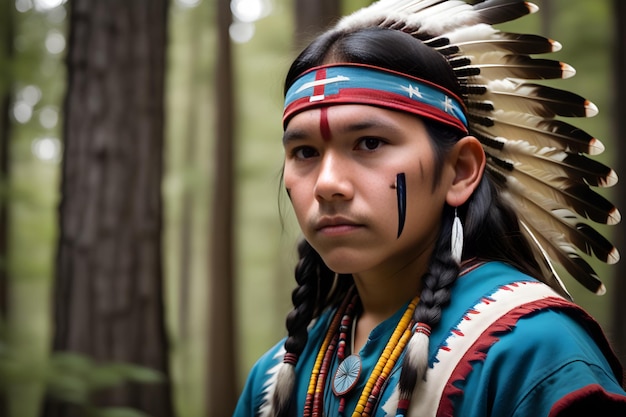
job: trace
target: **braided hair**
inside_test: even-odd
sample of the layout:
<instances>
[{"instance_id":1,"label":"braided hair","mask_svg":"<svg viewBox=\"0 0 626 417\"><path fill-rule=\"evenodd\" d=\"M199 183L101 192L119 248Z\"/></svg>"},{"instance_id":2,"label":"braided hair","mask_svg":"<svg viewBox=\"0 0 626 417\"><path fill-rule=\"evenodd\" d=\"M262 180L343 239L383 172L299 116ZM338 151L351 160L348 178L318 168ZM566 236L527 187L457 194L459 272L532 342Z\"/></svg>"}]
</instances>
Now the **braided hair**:
<instances>
[{"instance_id":1,"label":"braided hair","mask_svg":"<svg viewBox=\"0 0 626 417\"><path fill-rule=\"evenodd\" d=\"M470 198L463 206L455 208L445 205L439 234L427 271L422 277L420 300L414 312L414 321L430 329L439 323L443 308L450 302L450 291L459 274L460 266L450 255L451 235L454 211L464 220L464 239L466 243L462 259L502 260L528 274L540 277L540 268L536 262L530 245L520 231L518 220L514 212L502 198L493 179L487 171ZM440 54L413 37L400 31L380 28L369 28L352 31L331 30L316 38L295 60L288 72L285 84L285 92L302 73L316 66L334 62L358 63L376 66L430 81L445 88L461 97L463 90L447 60ZM338 276L327 267L320 256L307 241L303 239L298 248L300 259L295 270L297 288L292 292L293 310L288 314L286 322L288 334L285 344L285 362L279 372L274 397L272 416L287 416L295 377L295 365L307 342L307 326L325 310L332 307L345 296L352 282L351 278ZM424 376L428 363L428 332L416 332L408 345L399 382L400 398L410 398L415 386ZM435 154L435 172L433 186L439 183L445 155L464 134L451 128L426 119L424 121Z\"/></svg>"}]
</instances>

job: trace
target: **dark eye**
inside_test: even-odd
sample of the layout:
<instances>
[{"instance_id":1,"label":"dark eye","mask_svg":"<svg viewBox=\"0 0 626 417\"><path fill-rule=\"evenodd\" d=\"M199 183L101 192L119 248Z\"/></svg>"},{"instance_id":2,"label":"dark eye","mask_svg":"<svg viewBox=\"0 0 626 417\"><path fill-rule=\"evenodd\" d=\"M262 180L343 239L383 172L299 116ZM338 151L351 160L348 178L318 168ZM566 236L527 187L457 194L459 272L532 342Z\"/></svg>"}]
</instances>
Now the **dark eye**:
<instances>
[{"instance_id":1,"label":"dark eye","mask_svg":"<svg viewBox=\"0 0 626 417\"><path fill-rule=\"evenodd\" d=\"M370 151L375 150L381 146L384 142L380 139L374 138L363 138L358 142L357 147L358 149L363 150Z\"/></svg>"},{"instance_id":2,"label":"dark eye","mask_svg":"<svg viewBox=\"0 0 626 417\"><path fill-rule=\"evenodd\" d=\"M319 155L316 149L312 147L306 146L302 146L293 150L292 155L293 153L293 156L299 159L308 159Z\"/></svg>"}]
</instances>

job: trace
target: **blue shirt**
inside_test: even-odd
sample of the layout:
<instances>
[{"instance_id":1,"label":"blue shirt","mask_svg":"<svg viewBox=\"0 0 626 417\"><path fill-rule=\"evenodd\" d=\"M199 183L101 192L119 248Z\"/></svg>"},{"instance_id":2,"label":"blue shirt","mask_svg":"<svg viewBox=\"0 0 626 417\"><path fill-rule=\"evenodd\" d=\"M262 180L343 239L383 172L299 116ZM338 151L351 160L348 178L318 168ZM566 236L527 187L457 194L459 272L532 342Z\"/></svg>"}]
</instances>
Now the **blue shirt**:
<instances>
[{"instance_id":1,"label":"blue shirt","mask_svg":"<svg viewBox=\"0 0 626 417\"><path fill-rule=\"evenodd\" d=\"M626 416L626 394L620 385L621 369L598 325L576 306L557 297L542 298L508 306L494 319L494 308L504 306L507 298L517 300L536 289L543 291L548 287L502 263L492 262L480 266L460 276L452 289L450 304L443 310L441 322L433 330L430 340L430 366L425 387L442 386L435 397L424 394L433 407L429 415L475 417L498 416L552 416L575 407L576 411L592 410L589 415ZM253 367L234 413L234 417L251 417L261 415L262 406L266 403L272 376L284 353L284 339L265 354ZM361 350L362 370L359 382L346 398L346 415L351 415L366 382L388 340L405 310L405 306L372 330L368 340ZM313 363L332 317L332 311L328 311L319 318L309 331L309 339L296 368L294 415L301 415ZM398 360L372 416L395 416L397 397L396 389L402 360ZM324 397L325 416L336 416L339 402L329 385L339 363L334 358ZM449 374L439 372L443 364L452 366Z\"/></svg>"}]
</instances>

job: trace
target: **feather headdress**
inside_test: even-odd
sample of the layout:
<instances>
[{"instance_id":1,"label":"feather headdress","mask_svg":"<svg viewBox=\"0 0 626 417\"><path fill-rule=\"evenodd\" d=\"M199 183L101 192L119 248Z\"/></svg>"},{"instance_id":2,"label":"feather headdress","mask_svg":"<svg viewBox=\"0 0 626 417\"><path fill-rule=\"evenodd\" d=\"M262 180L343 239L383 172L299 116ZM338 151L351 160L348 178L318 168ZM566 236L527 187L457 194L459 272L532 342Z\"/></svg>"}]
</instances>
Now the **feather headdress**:
<instances>
[{"instance_id":1,"label":"feather headdress","mask_svg":"<svg viewBox=\"0 0 626 417\"><path fill-rule=\"evenodd\" d=\"M468 112L470 133L482 142L488 161L487 168L517 212L522 228L534 245L549 282L559 292L568 295L553 265L558 263L574 278L592 292L602 295L606 289L585 257L592 256L611 265L619 260L619 252L605 237L591 226L589 221L612 226L621 220L620 213L612 203L590 187L609 187L617 183L617 175L612 169L589 157L603 152L604 146L597 138L556 117L591 117L599 112L593 103L573 93L537 84L534 80L568 78L575 74L575 70L565 63L530 56L558 51L562 47L558 42L540 36L502 32L491 26L537 12L538 6L522 0L486 0L473 5L460 0L381 0L340 20L335 29L349 31L373 26L396 29L410 34L443 54L454 70L463 90L463 100Z\"/></svg>"},{"instance_id":2,"label":"feather headdress","mask_svg":"<svg viewBox=\"0 0 626 417\"><path fill-rule=\"evenodd\" d=\"M331 64L303 72L286 93L284 124L295 113L311 106L346 102L339 92L326 94L326 89L343 82L353 96L359 95L359 102L387 106L402 104L402 110L421 115L427 112L429 118L469 133L480 139L487 158L487 172L516 212L520 221L520 228L536 251L538 262L544 270L544 280L559 293L569 296L554 266L558 263L577 281L596 294L604 294L605 288L586 258L593 257L610 264L619 261L618 251L604 236L593 228L590 223L613 225L620 222L621 215L614 205L591 187L612 187L618 180L613 170L590 157L605 151L602 142L560 118L567 117L591 117L599 112L594 104L573 93L538 84L535 80L568 78L576 74L572 67L564 63L534 56L557 51L562 47L558 42L540 36L502 32L492 26L536 12L538 6L522 0L487 0L469 3L461 0L380 0L339 21L334 30L345 33L373 27L389 28L410 34L445 57L452 68L461 87L462 98L422 82L419 86L420 100L413 100L412 78L407 91L399 92L395 74L378 67L374 76L371 67L341 64L341 74ZM413 334L406 346L398 385L392 397L398 399L396 415L412 415L415 411L410 400L418 386L427 378L429 357L431 323L416 316ZM263 415L286 416L293 388L293 374L298 352L288 352L274 382L265 393L273 398Z\"/></svg>"}]
</instances>

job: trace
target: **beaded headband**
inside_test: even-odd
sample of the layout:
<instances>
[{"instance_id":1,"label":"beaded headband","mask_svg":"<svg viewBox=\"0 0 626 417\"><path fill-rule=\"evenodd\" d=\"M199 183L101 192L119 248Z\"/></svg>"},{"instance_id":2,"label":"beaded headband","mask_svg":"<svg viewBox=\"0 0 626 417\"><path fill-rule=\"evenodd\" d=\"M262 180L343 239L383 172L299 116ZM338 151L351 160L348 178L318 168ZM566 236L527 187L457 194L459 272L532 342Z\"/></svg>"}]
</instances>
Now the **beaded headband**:
<instances>
[{"instance_id":1,"label":"beaded headband","mask_svg":"<svg viewBox=\"0 0 626 417\"><path fill-rule=\"evenodd\" d=\"M283 125L286 126L291 117L300 112L325 105L348 104L366 104L410 113L448 125L466 133L468 132L468 125L462 101L449 91L430 82L396 72L372 66L357 64L335 64L312 68L299 77L289 89L286 95L283 120Z\"/></svg>"}]
</instances>

